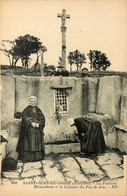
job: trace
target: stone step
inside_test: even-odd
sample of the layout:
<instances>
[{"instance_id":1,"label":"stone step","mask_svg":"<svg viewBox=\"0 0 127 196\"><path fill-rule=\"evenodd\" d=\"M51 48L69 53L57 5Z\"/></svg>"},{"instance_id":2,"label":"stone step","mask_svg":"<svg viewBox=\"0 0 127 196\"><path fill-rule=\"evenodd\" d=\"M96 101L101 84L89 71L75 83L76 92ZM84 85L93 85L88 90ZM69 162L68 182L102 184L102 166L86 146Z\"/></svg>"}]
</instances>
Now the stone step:
<instances>
[{"instance_id":1,"label":"stone step","mask_svg":"<svg viewBox=\"0 0 127 196\"><path fill-rule=\"evenodd\" d=\"M46 144L45 147L45 153L48 154L52 153L56 154L61 153L67 153L76 152L80 152L80 143L69 143L65 144Z\"/></svg>"}]
</instances>

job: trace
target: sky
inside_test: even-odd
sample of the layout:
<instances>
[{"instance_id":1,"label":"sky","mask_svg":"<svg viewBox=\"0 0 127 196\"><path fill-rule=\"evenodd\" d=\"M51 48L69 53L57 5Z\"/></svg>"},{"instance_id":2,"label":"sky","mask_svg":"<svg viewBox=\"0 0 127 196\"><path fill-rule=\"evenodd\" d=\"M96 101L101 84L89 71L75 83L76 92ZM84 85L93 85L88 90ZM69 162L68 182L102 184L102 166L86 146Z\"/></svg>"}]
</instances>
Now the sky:
<instances>
[{"instance_id":1,"label":"sky","mask_svg":"<svg viewBox=\"0 0 127 196\"><path fill-rule=\"evenodd\" d=\"M24 36L25 34L29 34L39 38L42 43L46 46L47 50L44 54L44 62L49 65L53 65L58 66L58 60L61 55L61 19L57 18L57 14L62 14L62 9L66 9L66 14L70 14L70 19L66 19L66 24L67 28L66 37L67 57L70 52L78 49L81 53L85 53L87 58L87 63L82 67L87 67L89 70L89 60L87 56L90 50L99 50L106 54L112 65L109 70L120 71L127 71L127 0L67 0L63 1L61 0L57 1L53 0L42 1L28 0L24 0L10 1L4 0L0 2L0 19L1 24L0 36L1 40L13 40L20 36ZM1 53L0 64L9 64L8 58ZM33 54L33 59L31 65L35 62L35 57ZM67 67L69 70L69 66L67 62Z\"/></svg>"}]
</instances>

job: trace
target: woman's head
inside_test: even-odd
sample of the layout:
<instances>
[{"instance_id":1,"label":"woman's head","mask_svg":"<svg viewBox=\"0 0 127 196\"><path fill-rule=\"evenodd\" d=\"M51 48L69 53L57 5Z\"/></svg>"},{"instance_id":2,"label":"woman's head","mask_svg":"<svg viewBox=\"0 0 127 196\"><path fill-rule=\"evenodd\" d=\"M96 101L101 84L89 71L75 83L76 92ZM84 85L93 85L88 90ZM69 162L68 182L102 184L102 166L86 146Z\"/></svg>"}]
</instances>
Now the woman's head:
<instances>
[{"instance_id":1,"label":"woman's head","mask_svg":"<svg viewBox=\"0 0 127 196\"><path fill-rule=\"evenodd\" d=\"M31 106L36 106L37 102L37 98L35 96L31 96L29 99L29 102Z\"/></svg>"}]
</instances>

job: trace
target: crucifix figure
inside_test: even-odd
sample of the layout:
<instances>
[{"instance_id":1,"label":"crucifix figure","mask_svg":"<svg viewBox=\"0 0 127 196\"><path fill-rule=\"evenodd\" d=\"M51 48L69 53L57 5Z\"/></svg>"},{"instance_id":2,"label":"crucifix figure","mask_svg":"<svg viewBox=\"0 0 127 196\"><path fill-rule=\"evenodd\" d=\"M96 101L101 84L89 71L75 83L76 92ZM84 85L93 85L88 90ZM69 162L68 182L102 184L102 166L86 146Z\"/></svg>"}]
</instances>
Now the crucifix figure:
<instances>
[{"instance_id":1,"label":"crucifix figure","mask_svg":"<svg viewBox=\"0 0 127 196\"><path fill-rule=\"evenodd\" d=\"M66 28L65 23L66 19L70 19L70 15L66 15L66 11L64 8L62 11L62 14L56 14L58 15L56 16L61 18L62 25L61 25L62 39L62 67L66 69Z\"/></svg>"}]
</instances>

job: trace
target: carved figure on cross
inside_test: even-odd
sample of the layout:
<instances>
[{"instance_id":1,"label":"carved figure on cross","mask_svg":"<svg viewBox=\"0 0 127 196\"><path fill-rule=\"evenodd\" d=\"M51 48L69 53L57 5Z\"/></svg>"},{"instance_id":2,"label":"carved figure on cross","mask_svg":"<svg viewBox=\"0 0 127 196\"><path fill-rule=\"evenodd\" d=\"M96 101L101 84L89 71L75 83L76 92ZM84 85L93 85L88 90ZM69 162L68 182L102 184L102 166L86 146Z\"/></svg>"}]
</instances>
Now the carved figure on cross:
<instances>
[{"instance_id":1,"label":"carved figure on cross","mask_svg":"<svg viewBox=\"0 0 127 196\"><path fill-rule=\"evenodd\" d=\"M62 14L56 14L58 15L56 16L61 18L62 26L60 27L65 27L65 23L66 19L70 19L70 15L68 15L66 14L66 10L64 8L62 11Z\"/></svg>"}]
</instances>

